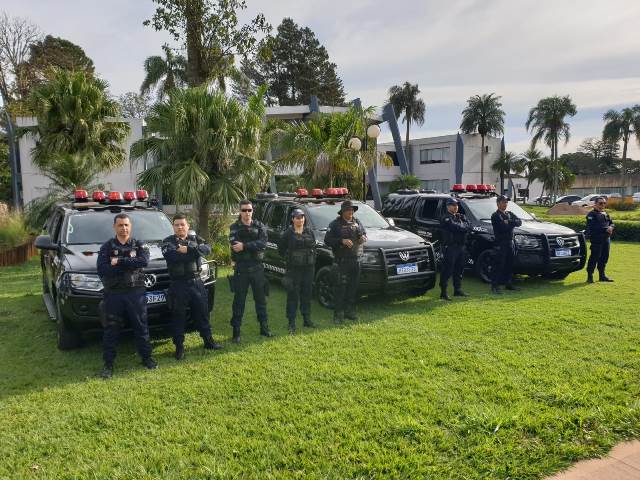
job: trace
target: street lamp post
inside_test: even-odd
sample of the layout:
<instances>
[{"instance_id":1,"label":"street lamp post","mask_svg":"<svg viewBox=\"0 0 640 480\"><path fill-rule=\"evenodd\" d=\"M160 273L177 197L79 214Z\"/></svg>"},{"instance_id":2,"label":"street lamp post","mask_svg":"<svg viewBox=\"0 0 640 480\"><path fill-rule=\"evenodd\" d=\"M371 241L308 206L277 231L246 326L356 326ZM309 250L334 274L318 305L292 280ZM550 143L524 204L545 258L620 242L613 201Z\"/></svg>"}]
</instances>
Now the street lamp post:
<instances>
[{"instance_id":1,"label":"street lamp post","mask_svg":"<svg viewBox=\"0 0 640 480\"><path fill-rule=\"evenodd\" d=\"M376 140L382 131L377 124L370 124L367 128L362 140L358 137L352 137L348 143L348 148L356 152L364 151L366 153L368 150L368 139ZM367 191L366 184L366 169L363 168L363 175L362 179L363 191L363 202L366 202L366 195ZM376 157L374 154L374 163ZM374 164L372 168L375 168L375 162Z\"/></svg>"}]
</instances>

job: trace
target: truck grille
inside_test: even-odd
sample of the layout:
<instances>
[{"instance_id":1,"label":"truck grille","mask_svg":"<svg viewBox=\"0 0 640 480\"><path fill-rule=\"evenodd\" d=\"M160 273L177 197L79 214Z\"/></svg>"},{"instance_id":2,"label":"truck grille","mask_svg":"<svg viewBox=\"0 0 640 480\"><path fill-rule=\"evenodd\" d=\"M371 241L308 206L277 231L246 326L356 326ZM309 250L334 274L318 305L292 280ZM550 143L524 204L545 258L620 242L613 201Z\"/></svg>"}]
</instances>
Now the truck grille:
<instances>
[{"instance_id":1,"label":"truck grille","mask_svg":"<svg viewBox=\"0 0 640 480\"><path fill-rule=\"evenodd\" d=\"M147 288L147 290L152 291L161 290L165 290L169 288L170 281L168 271L165 269L157 269L153 270L144 270L145 275L153 275L155 278L155 284Z\"/></svg>"},{"instance_id":2,"label":"truck grille","mask_svg":"<svg viewBox=\"0 0 640 480\"><path fill-rule=\"evenodd\" d=\"M401 279L409 279L413 276L419 276L431 271L435 271L433 259L431 255L428 247L415 247L411 248L385 249L382 250L388 281L404 281ZM399 266L404 266L408 264L416 264L418 272L410 273L400 273Z\"/></svg>"},{"instance_id":3,"label":"truck grille","mask_svg":"<svg viewBox=\"0 0 640 480\"><path fill-rule=\"evenodd\" d=\"M551 258L556 256L556 249L571 249L571 256L575 256L580 255L580 251L581 247L579 237L576 235L547 235L547 242Z\"/></svg>"}]
</instances>

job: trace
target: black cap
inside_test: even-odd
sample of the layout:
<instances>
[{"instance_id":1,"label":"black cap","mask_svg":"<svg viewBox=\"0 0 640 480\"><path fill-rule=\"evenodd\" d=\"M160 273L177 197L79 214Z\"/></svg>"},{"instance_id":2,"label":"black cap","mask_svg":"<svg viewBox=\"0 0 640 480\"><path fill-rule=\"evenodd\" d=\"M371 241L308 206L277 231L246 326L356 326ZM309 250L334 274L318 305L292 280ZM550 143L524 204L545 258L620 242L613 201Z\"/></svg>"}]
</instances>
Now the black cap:
<instances>
[{"instance_id":1,"label":"black cap","mask_svg":"<svg viewBox=\"0 0 640 480\"><path fill-rule=\"evenodd\" d=\"M496 199L496 203L500 203L506 201L508 202L510 200L508 196L502 195L498 195Z\"/></svg>"},{"instance_id":2,"label":"black cap","mask_svg":"<svg viewBox=\"0 0 640 480\"><path fill-rule=\"evenodd\" d=\"M358 206L353 204L350 200L345 200L347 201L342 202L340 209L338 212L339 215L342 215L343 211L350 208L353 209L354 212L358 210Z\"/></svg>"},{"instance_id":3,"label":"black cap","mask_svg":"<svg viewBox=\"0 0 640 480\"><path fill-rule=\"evenodd\" d=\"M305 216L305 214L303 210L299 208L295 208L291 213L291 218L297 218L295 217Z\"/></svg>"},{"instance_id":4,"label":"black cap","mask_svg":"<svg viewBox=\"0 0 640 480\"><path fill-rule=\"evenodd\" d=\"M458 205L459 203L456 199L452 198L447 198L446 200L446 204L447 206L452 205Z\"/></svg>"}]
</instances>

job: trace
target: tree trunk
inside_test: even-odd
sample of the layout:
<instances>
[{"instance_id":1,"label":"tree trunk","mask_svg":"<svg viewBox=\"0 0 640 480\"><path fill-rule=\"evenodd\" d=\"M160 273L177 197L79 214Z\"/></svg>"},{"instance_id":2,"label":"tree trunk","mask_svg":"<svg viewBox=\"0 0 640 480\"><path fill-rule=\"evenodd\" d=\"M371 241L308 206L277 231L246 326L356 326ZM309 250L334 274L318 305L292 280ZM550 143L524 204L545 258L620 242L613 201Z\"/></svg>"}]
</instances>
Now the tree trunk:
<instances>
[{"instance_id":1,"label":"tree trunk","mask_svg":"<svg viewBox=\"0 0 640 480\"><path fill-rule=\"evenodd\" d=\"M187 38L186 42L187 46L187 63L186 74L189 87L195 87L204 83L208 77L208 73L204 65L204 48L202 44L202 34L203 30L202 19L204 14L203 9L202 0L187 0L185 6L186 30Z\"/></svg>"},{"instance_id":2,"label":"tree trunk","mask_svg":"<svg viewBox=\"0 0 640 480\"><path fill-rule=\"evenodd\" d=\"M209 198L208 198L207 194L203 193L198 200L197 205L197 231L198 235L209 241L209 219L211 207Z\"/></svg>"},{"instance_id":3,"label":"tree trunk","mask_svg":"<svg viewBox=\"0 0 640 480\"><path fill-rule=\"evenodd\" d=\"M627 194L626 185L627 181L627 170L626 166L627 162L627 151L629 136L628 132L627 134L623 136L623 145L622 168L622 181L623 193L622 191L623 198ZM634 192L628 192L632 194Z\"/></svg>"},{"instance_id":4,"label":"tree trunk","mask_svg":"<svg viewBox=\"0 0 640 480\"><path fill-rule=\"evenodd\" d=\"M504 193L504 172L502 169L500 172L500 195L503 195ZM483 183L482 180L481 183Z\"/></svg>"},{"instance_id":5,"label":"tree trunk","mask_svg":"<svg viewBox=\"0 0 640 480\"><path fill-rule=\"evenodd\" d=\"M410 171L413 171L413 164L412 160L410 156L409 140L410 138L410 123L409 116L410 114L408 110L407 110L405 114L406 125L406 129L405 152L405 157L408 163L412 164L412 168L410 168Z\"/></svg>"},{"instance_id":6,"label":"tree trunk","mask_svg":"<svg viewBox=\"0 0 640 480\"><path fill-rule=\"evenodd\" d=\"M485 139L484 135L481 135L481 173L481 184L484 184L484 166L485 146ZM501 181L501 190L500 194L503 194L503 190L502 179Z\"/></svg>"}]
</instances>

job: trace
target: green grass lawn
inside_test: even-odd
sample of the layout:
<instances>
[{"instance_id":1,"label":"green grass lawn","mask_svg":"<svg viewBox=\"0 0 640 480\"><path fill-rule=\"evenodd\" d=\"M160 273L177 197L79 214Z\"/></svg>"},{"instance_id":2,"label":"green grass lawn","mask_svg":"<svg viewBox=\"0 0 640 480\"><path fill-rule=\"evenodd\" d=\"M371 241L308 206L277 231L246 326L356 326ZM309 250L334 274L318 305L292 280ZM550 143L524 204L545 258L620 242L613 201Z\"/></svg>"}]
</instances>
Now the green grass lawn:
<instances>
[{"instance_id":1,"label":"green grass lawn","mask_svg":"<svg viewBox=\"0 0 640 480\"><path fill-rule=\"evenodd\" d=\"M105 382L95 377L102 364L97 340L77 352L61 352L55 349L54 325L48 321L41 299L37 263L0 270L0 479L370 479L537 479L562 469L578 459L603 454L618 441L640 436L640 341L638 287L639 244L614 243L609 274L617 283L586 285L584 270L557 282L525 278L522 291L492 298L487 286L474 279L464 281L471 298L444 303L436 299L436 290L418 298L372 299L362 302L360 322L343 327L332 326L330 312L314 304L314 316L321 328L287 336L282 289L274 286L270 300L271 324L277 336L272 339L259 338L252 304L243 331L243 345L229 344L230 295L226 283L221 281L213 318L214 333L227 347L221 352L205 353L196 334L188 335L187 360L177 363L169 340L155 340L155 354L161 366L154 372L141 368L130 338L121 345L114 379Z\"/></svg>"}]
</instances>

